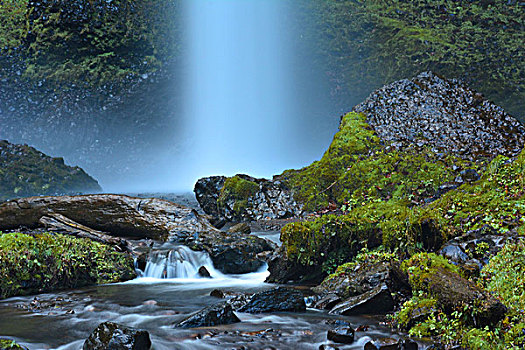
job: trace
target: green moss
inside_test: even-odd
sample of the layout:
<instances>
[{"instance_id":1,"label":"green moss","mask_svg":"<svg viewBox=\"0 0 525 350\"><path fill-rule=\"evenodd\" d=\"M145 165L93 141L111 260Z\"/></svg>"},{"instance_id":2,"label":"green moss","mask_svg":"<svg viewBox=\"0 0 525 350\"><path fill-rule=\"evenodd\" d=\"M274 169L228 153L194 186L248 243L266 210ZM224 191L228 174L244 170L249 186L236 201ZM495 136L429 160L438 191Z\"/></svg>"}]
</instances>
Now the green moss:
<instances>
[{"instance_id":1,"label":"green moss","mask_svg":"<svg viewBox=\"0 0 525 350\"><path fill-rule=\"evenodd\" d=\"M424 215L432 215L439 222L447 237L454 237L467 231L481 228L486 224L503 234L513 229L523 230L525 220L525 149L516 159L512 160L499 156L492 161L481 179L475 183L462 185L458 190L449 192L441 198L422 210Z\"/></svg>"},{"instance_id":2,"label":"green moss","mask_svg":"<svg viewBox=\"0 0 525 350\"><path fill-rule=\"evenodd\" d=\"M5 350L23 350L27 348L21 346L15 342L16 341L10 339L6 339L0 338L0 349Z\"/></svg>"},{"instance_id":3,"label":"green moss","mask_svg":"<svg viewBox=\"0 0 525 350\"><path fill-rule=\"evenodd\" d=\"M0 53L7 57L14 56L18 67L22 68L22 76L31 82L44 82L58 85L71 83L83 86L114 85L126 82L130 77L155 71L168 58L178 53L179 49L178 24L174 24L173 19L178 17L180 1L154 0L117 0L109 2L88 0L41 2L30 2L26 0L5 0L0 5ZM10 62L6 61L7 68Z\"/></svg>"},{"instance_id":4,"label":"green moss","mask_svg":"<svg viewBox=\"0 0 525 350\"><path fill-rule=\"evenodd\" d=\"M320 63L326 70L332 81L333 94L341 99L341 104L347 103L348 98L364 99L370 92L387 83L415 75L422 71L431 70L444 76L461 78L510 112L523 117L525 84L523 80L524 67L516 57L523 57L525 36L523 29L523 6L517 1L477 1L443 0L430 2L425 0L407 1L394 0L348 1L317 1L308 0L300 2L312 14L316 25L303 29L304 40L315 45L323 59Z\"/></svg>"},{"instance_id":5,"label":"green moss","mask_svg":"<svg viewBox=\"0 0 525 350\"><path fill-rule=\"evenodd\" d=\"M351 112L343 116L338 133L334 137L329 148L320 160L300 170L288 170L278 177L293 189L295 199L304 204L306 210L318 210L333 202L347 210L378 200L383 201L392 199L396 201L408 201L406 205L422 203L425 199L434 196L440 184L453 180L461 169L482 167L482 163L478 164L462 160L451 155L438 155L427 149L407 148L403 150L387 149L380 143L378 138L367 123L364 115Z\"/></svg>"},{"instance_id":6,"label":"green moss","mask_svg":"<svg viewBox=\"0 0 525 350\"><path fill-rule=\"evenodd\" d=\"M481 272L481 278L486 289L498 295L504 303L510 310L513 317L525 322L525 243L521 241L517 243L505 245L501 251L491 259L487 265L485 265Z\"/></svg>"},{"instance_id":7,"label":"green moss","mask_svg":"<svg viewBox=\"0 0 525 350\"><path fill-rule=\"evenodd\" d=\"M34 235L30 235L19 233L10 233L0 235L0 299L16 295L24 295L69 288L76 288L87 285L122 281L134 277L133 259L130 255L114 251L111 247L85 239L80 239L62 235L54 235L46 233Z\"/></svg>"},{"instance_id":8,"label":"green moss","mask_svg":"<svg viewBox=\"0 0 525 350\"><path fill-rule=\"evenodd\" d=\"M238 175L233 177L227 178L221 190L217 203L219 210L223 208L228 208L233 211L233 217L240 217L244 212L248 204L248 200L258 192L260 186L256 182L249 180Z\"/></svg>"},{"instance_id":9,"label":"green moss","mask_svg":"<svg viewBox=\"0 0 525 350\"><path fill-rule=\"evenodd\" d=\"M427 298L423 297L415 296L404 303L400 311L396 313L394 318L398 325L403 329L407 330L411 328L414 324L415 320L422 316L426 318L427 317L437 311L438 311L437 305L437 301L433 298Z\"/></svg>"},{"instance_id":10,"label":"green moss","mask_svg":"<svg viewBox=\"0 0 525 350\"><path fill-rule=\"evenodd\" d=\"M20 197L38 195L49 195L75 193L87 191L100 191L101 189L97 182L80 168L67 166L62 158L51 158L31 147L26 145L19 145L11 144L6 141L0 141L0 150L2 154L0 161L0 174L2 181L0 181L0 201L16 197Z\"/></svg>"},{"instance_id":11,"label":"green moss","mask_svg":"<svg viewBox=\"0 0 525 350\"><path fill-rule=\"evenodd\" d=\"M402 267L408 274L410 283L414 291L426 291L428 281L435 272L439 269L446 270L458 274L460 271L458 267L452 264L445 258L439 255L432 253L419 253L414 255L408 260L403 262Z\"/></svg>"}]
</instances>

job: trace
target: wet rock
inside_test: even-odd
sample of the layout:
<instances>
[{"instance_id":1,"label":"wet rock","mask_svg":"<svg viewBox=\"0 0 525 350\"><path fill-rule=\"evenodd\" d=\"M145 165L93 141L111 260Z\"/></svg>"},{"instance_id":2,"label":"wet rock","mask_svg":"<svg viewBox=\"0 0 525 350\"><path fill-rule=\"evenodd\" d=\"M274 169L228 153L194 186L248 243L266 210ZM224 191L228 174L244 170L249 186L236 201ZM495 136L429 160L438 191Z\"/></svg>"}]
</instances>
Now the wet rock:
<instances>
[{"instance_id":1,"label":"wet rock","mask_svg":"<svg viewBox=\"0 0 525 350\"><path fill-rule=\"evenodd\" d=\"M454 180L458 183L469 182L473 182L478 181L481 177L477 171L473 169L467 169L462 171L461 170L460 175Z\"/></svg>"},{"instance_id":2,"label":"wet rock","mask_svg":"<svg viewBox=\"0 0 525 350\"><path fill-rule=\"evenodd\" d=\"M201 216L194 210L165 200L153 198L149 199L136 198L123 195L85 195L83 196L32 197L9 201L0 205L0 229L15 229L21 226L32 228L41 227L40 219L51 213L59 214L80 224L99 231L106 232L114 236L141 239L145 238L160 239L166 239L170 234L183 232L187 234L197 232L216 231L206 219Z\"/></svg>"},{"instance_id":3,"label":"wet rock","mask_svg":"<svg viewBox=\"0 0 525 350\"><path fill-rule=\"evenodd\" d=\"M194 192L197 200L200 206L204 212L216 218L220 218L221 216L218 209L217 202L222 188L227 177L221 176L211 176L213 177L202 178L197 181L194 188Z\"/></svg>"},{"instance_id":4,"label":"wet rock","mask_svg":"<svg viewBox=\"0 0 525 350\"><path fill-rule=\"evenodd\" d=\"M360 295L352 297L334 306L329 312L333 314L339 314L349 316L353 315L372 314L382 314L393 310L395 304L390 292L386 284L381 284L373 289Z\"/></svg>"},{"instance_id":5,"label":"wet rock","mask_svg":"<svg viewBox=\"0 0 525 350\"><path fill-rule=\"evenodd\" d=\"M400 339L384 338L375 340L369 341L364 345L364 350L418 350L419 346L416 342L410 339Z\"/></svg>"},{"instance_id":6,"label":"wet rock","mask_svg":"<svg viewBox=\"0 0 525 350\"><path fill-rule=\"evenodd\" d=\"M476 305L476 313L466 315L469 322L477 327L493 326L505 316L507 309L502 303L489 293L479 287L471 281L467 280L456 273L442 268L437 268L430 274L425 274L421 283L424 287L426 292L433 296L446 313L450 314L454 311L460 309L466 305Z\"/></svg>"},{"instance_id":7,"label":"wet rock","mask_svg":"<svg viewBox=\"0 0 525 350\"><path fill-rule=\"evenodd\" d=\"M246 223L239 223L229 228L228 231L230 233L240 233L249 234L251 233L251 229L249 225Z\"/></svg>"},{"instance_id":8,"label":"wet rock","mask_svg":"<svg viewBox=\"0 0 525 350\"><path fill-rule=\"evenodd\" d=\"M84 343L83 350L104 350L108 349L121 350L149 350L151 346L150 337L148 332L143 330L137 330L130 328L111 322L104 322L98 326Z\"/></svg>"},{"instance_id":9,"label":"wet rock","mask_svg":"<svg viewBox=\"0 0 525 350\"><path fill-rule=\"evenodd\" d=\"M174 327L185 328L210 327L240 322L239 318L235 314L231 305L225 302L221 302L221 303L205 308L189 316L185 319L177 323Z\"/></svg>"},{"instance_id":10,"label":"wet rock","mask_svg":"<svg viewBox=\"0 0 525 350\"><path fill-rule=\"evenodd\" d=\"M319 346L319 350L339 350L339 348L330 344L322 344Z\"/></svg>"},{"instance_id":11,"label":"wet rock","mask_svg":"<svg viewBox=\"0 0 525 350\"><path fill-rule=\"evenodd\" d=\"M225 294L222 290L216 289L215 289L210 292L210 296L222 299L223 298L225 298Z\"/></svg>"},{"instance_id":12,"label":"wet rock","mask_svg":"<svg viewBox=\"0 0 525 350\"><path fill-rule=\"evenodd\" d=\"M320 298L320 299L313 303L313 307L317 309L328 310L332 309L333 307L342 301L342 300L337 294L331 293Z\"/></svg>"},{"instance_id":13,"label":"wet rock","mask_svg":"<svg viewBox=\"0 0 525 350\"><path fill-rule=\"evenodd\" d=\"M325 275L320 267L303 265L288 259L286 255L286 250L282 246L272 254L267 261L270 274L266 281L266 282L284 284L291 282L310 283L320 283Z\"/></svg>"},{"instance_id":14,"label":"wet rock","mask_svg":"<svg viewBox=\"0 0 525 350\"><path fill-rule=\"evenodd\" d=\"M201 266L198 270L198 274L200 277L207 278L211 278L211 275L207 268L205 266Z\"/></svg>"},{"instance_id":15,"label":"wet rock","mask_svg":"<svg viewBox=\"0 0 525 350\"><path fill-rule=\"evenodd\" d=\"M257 293L252 296L248 303L239 309L240 312L253 313L279 312L280 311L294 311L294 312L307 310L303 294L300 292L294 289L282 287L277 288Z\"/></svg>"},{"instance_id":16,"label":"wet rock","mask_svg":"<svg viewBox=\"0 0 525 350\"><path fill-rule=\"evenodd\" d=\"M469 261L469 257L458 245L454 244L447 244L440 250L440 254L445 257L449 260L458 263L465 263L468 259Z\"/></svg>"},{"instance_id":17,"label":"wet rock","mask_svg":"<svg viewBox=\"0 0 525 350\"><path fill-rule=\"evenodd\" d=\"M375 91L362 103L354 107L354 111L366 113L368 123L372 126L380 138L394 147L402 148L408 145L426 145L439 152L456 154L467 159L476 159L480 157L494 158L498 153L511 157L518 154L523 148L525 141L525 128L521 123L494 104L456 80L449 80L431 72L425 72L410 80L404 79L385 86ZM469 178L474 173L470 172L464 175Z\"/></svg>"},{"instance_id":18,"label":"wet rock","mask_svg":"<svg viewBox=\"0 0 525 350\"><path fill-rule=\"evenodd\" d=\"M216 176L199 179L194 188L195 195L200 204L202 209L208 214L220 219L225 219L229 221L248 221L282 219L300 215L302 214L302 206L294 200L291 191L280 181L254 178L243 174L239 174L231 178L226 178L222 176ZM228 184L228 179L234 179L250 184L250 191L240 191L243 193L235 193L236 188L225 191L224 187Z\"/></svg>"},{"instance_id":19,"label":"wet rock","mask_svg":"<svg viewBox=\"0 0 525 350\"><path fill-rule=\"evenodd\" d=\"M237 233L233 234L222 232L213 227L206 218L190 208L164 200L155 198L145 199L119 195L86 195L80 196L45 197L32 197L9 201L0 205L0 230L16 229L21 226L35 228L43 226L42 218L59 214L70 221L111 236L139 239L147 238L170 241L188 246L195 250L206 251L210 256L216 268L225 273L247 273L257 271L264 263L264 259L258 256L274 250L276 246L259 237Z\"/></svg>"},{"instance_id":20,"label":"wet rock","mask_svg":"<svg viewBox=\"0 0 525 350\"><path fill-rule=\"evenodd\" d=\"M339 327L332 330L328 330L327 335L327 339L332 341L336 343L350 344L354 342L354 340L355 332L353 328L349 327Z\"/></svg>"},{"instance_id":21,"label":"wet rock","mask_svg":"<svg viewBox=\"0 0 525 350\"><path fill-rule=\"evenodd\" d=\"M360 295L373 289L379 285L386 282L388 278L390 269L390 264L386 262L372 263L372 264L364 262L346 270L342 273L325 279L321 284L313 289L316 293L323 294L329 294L333 293L343 299L355 296Z\"/></svg>"}]
</instances>

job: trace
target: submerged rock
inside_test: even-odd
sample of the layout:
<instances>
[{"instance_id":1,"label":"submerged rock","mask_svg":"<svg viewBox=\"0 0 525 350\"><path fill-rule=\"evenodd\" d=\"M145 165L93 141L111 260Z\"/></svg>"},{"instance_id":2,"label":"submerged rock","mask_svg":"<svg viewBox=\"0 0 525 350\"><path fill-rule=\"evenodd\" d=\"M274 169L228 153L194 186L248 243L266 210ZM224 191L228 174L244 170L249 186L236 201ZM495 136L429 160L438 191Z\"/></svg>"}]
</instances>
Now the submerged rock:
<instances>
[{"instance_id":1,"label":"submerged rock","mask_svg":"<svg viewBox=\"0 0 525 350\"><path fill-rule=\"evenodd\" d=\"M102 190L97 181L90 176L83 170L79 167L66 166L62 158L52 158L27 145L22 145L12 144L4 140L0 140L0 169L2 169L2 177L0 183L0 201L6 200L12 198L39 195L77 194L84 192L98 192Z\"/></svg>"},{"instance_id":2,"label":"submerged rock","mask_svg":"<svg viewBox=\"0 0 525 350\"><path fill-rule=\"evenodd\" d=\"M243 306L237 311L249 313L264 313L268 312L291 311L297 312L306 310L306 306L303 294L296 290L289 288L280 287L265 291L254 294L246 305Z\"/></svg>"},{"instance_id":3,"label":"submerged rock","mask_svg":"<svg viewBox=\"0 0 525 350\"><path fill-rule=\"evenodd\" d=\"M83 350L105 350L109 349L120 350L149 350L151 346L151 342L148 331L138 330L130 328L111 322L104 322L98 326L84 343Z\"/></svg>"},{"instance_id":4,"label":"submerged rock","mask_svg":"<svg viewBox=\"0 0 525 350\"><path fill-rule=\"evenodd\" d=\"M226 302L221 302L221 303L205 308L189 316L175 325L174 327L185 328L210 327L240 322L240 319L235 314L231 305Z\"/></svg>"},{"instance_id":5,"label":"submerged rock","mask_svg":"<svg viewBox=\"0 0 525 350\"><path fill-rule=\"evenodd\" d=\"M350 344L354 342L354 340L355 332L353 328L349 327L338 327L332 330L328 330L327 335L327 339L337 343Z\"/></svg>"}]
</instances>

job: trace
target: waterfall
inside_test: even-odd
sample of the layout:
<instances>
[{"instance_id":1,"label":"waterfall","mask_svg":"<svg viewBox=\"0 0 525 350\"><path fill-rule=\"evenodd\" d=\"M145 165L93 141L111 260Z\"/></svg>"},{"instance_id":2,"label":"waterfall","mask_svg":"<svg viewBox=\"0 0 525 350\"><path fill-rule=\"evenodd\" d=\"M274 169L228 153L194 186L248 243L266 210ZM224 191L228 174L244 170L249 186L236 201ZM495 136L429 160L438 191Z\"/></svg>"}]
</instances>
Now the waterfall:
<instances>
[{"instance_id":1,"label":"waterfall","mask_svg":"<svg viewBox=\"0 0 525 350\"><path fill-rule=\"evenodd\" d=\"M255 176L269 176L289 167L289 161L292 135L296 133L295 126L291 125L293 84L290 75L292 60L288 44L287 15L282 0L186 0L187 37L188 47L186 57L187 72L184 114L186 133L189 139L183 164L188 167L179 176L188 176L191 187L196 178L213 174L233 174L246 171Z\"/></svg>"},{"instance_id":2,"label":"waterfall","mask_svg":"<svg viewBox=\"0 0 525 350\"><path fill-rule=\"evenodd\" d=\"M207 253L194 251L185 246L177 246L172 249L152 251L148 257L145 270L141 277L145 277L171 279L179 278L184 279L200 278L199 273L199 268L205 267L212 277L219 277L223 274L215 269L211 260Z\"/></svg>"}]
</instances>

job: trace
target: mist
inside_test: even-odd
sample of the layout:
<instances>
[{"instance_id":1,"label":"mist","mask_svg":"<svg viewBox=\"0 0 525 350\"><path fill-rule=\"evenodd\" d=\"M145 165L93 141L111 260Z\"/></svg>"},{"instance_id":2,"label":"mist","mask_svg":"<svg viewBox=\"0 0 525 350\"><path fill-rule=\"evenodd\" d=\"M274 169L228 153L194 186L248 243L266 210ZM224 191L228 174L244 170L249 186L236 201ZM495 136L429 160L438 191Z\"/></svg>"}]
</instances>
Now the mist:
<instances>
[{"instance_id":1,"label":"mist","mask_svg":"<svg viewBox=\"0 0 525 350\"><path fill-rule=\"evenodd\" d=\"M79 107L63 109L57 116L55 105L43 105L44 113L37 117L27 113L22 121L4 110L0 114L4 126L0 131L0 137L19 143L27 143L52 156L64 157L67 164L80 166L99 181L105 192L191 191L197 179L204 176L244 173L259 177L270 177L286 169L303 167L322 156L337 129L340 113L330 101L329 82L320 64L313 61L308 43L304 43L302 29L306 23L297 24L295 2L278 0L183 0L182 12L173 18L183 28L180 40L182 57L169 67L169 77L123 100L109 94L102 110L93 113L89 105L98 102L77 97ZM144 77L146 87L153 77Z\"/></svg>"}]
</instances>

